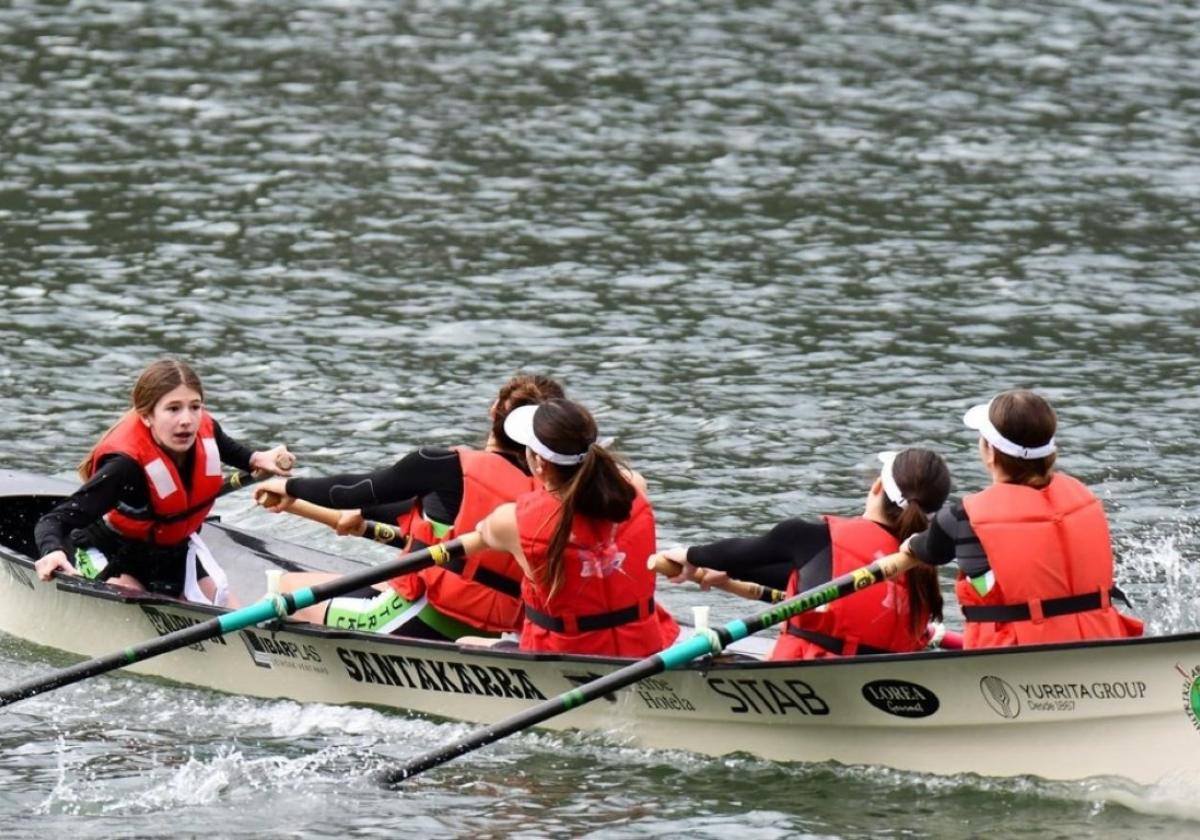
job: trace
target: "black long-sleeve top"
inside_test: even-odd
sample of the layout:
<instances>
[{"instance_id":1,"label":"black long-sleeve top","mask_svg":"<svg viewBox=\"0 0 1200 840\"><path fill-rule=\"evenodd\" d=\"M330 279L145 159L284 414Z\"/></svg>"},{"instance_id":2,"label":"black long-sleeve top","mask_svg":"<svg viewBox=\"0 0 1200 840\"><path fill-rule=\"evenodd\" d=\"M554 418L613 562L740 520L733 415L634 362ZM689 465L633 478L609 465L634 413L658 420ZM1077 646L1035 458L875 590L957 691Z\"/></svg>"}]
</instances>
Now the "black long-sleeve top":
<instances>
[{"instance_id":1,"label":"black long-sleeve top","mask_svg":"<svg viewBox=\"0 0 1200 840\"><path fill-rule=\"evenodd\" d=\"M121 454L112 454L101 459L93 476L66 499L39 520L33 533L41 556L66 548L69 534L74 530L90 525L121 504L136 509L150 506L150 495L145 472L134 458ZM214 436L222 463L238 469L248 470L254 449L229 437L214 420ZM194 464L196 446L192 447L178 471L185 482L190 482ZM167 459L173 456L164 449L163 454Z\"/></svg>"},{"instance_id":2,"label":"black long-sleeve top","mask_svg":"<svg viewBox=\"0 0 1200 840\"><path fill-rule=\"evenodd\" d=\"M832 576L832 544L828 525L822 520L812 521L796 517L784 520L760 536L722 539L707 544L689 547L687 557L693 565L727 572L732 578L747 580L778 589L785 589L792 570L800 570L800 591L828 582Z\"/></svg>"},{"instance_id":3,"label":"black long-sleeve top","mask_svg":"<svg viewBox=\"0 0 1200 840\"><path fill-rule=\"evenodd\" d=\"M968 519L966 511L960 500L942 507L932 519L928 528L912 537L908 543L908 550L922 562L934 565L944 565L955 560L963 573L972 578L980 577L991 569L984 549Z\"/></svg>"},{"instance_id":4,"label":"black long-sleeve top","mask_svg":"<svg viewBox=\"0 0 1200 840\"><path fill-rule=\"evenodd\" d=\"M286 485L287 495L316 504L342 509L361 509L365 518L392 521L419 501L423 514L437 522L451 525L457 517L463 500L463 474L460 460L455 450L438 447L422 447L403 457L391 466L367 473L346 473L326 477L289 479ZM509 453L499 452L502 456L528 473L523 459Z\"/></svg>"}]
</instances>

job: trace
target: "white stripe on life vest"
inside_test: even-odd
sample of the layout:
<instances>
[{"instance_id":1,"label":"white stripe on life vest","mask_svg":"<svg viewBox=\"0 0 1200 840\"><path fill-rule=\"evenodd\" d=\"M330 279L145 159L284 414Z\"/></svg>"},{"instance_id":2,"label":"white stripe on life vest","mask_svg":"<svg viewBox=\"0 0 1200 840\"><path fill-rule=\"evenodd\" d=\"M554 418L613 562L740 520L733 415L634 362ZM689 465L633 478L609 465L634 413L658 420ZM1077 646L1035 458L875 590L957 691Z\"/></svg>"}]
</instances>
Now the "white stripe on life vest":
<instances>
[{"instance_id":1,"label":"white stripe on life vest","mask_svg":"<svg viewBox=\"0 0 1200 840\"><path fill-rule=\"evenodd\" d=\"M204 448L205 456L205 476L221 476L222 473L220 456L216 440L210 437L205 437L201 439Z\"/></svg>"},{"instance_id":2,"label":"white stripe on life vest","mask_svg":"<svg viewBox=\"0 0 1200 840\"><path fill-rule=\"evenodd\" d=\"M165 498L175 492L177 487L169 469L160 457L145 466L145 473L153 484L156 494L160 498Z\"/></svg>"}]
</instances>

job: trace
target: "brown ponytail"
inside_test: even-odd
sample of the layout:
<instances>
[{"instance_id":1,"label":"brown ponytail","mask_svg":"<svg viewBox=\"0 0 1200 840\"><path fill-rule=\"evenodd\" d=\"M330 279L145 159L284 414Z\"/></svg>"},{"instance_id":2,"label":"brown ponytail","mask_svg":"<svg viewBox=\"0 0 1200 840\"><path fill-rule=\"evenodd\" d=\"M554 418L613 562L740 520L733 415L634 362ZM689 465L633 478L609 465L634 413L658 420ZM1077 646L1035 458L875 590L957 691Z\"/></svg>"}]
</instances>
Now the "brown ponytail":
<instances>
[{"instance_id":1,"label":"brown ponytail","mask_svg":"<svg viewBox=\"0 0 1200 840\"><path fill-rule=\"evenodd\" d=\"M930 518L944 503L950 491L951 479L947 465L939 455L927 449L914 448L901 451L892 463L893 476L906 502L903 509L884 494L884 512L897 538L902 542L910 536L926 529ZM910 606L910 630L914 636L922 635L928 620L942 621L944 602L935 568L921 562L904 574Z\"/></svg>"},{"instance_id":2,"label":"brown ponytail","mask_svg":"<svg viewBox=\"0 0 1200 840\"><path fill-rule=\"evenodd\" d=\"M557 481L561 503L560 517L549 542L547 562L541 582L552 598L562 588L565 576L563 556L569 542L575 514L616 523L624 522L630 515L637 491L627 476L629 472L621 460L597 442L597 428L594 418L583 406L565 399L553 399L542 404L534 417L534 432L538 439L552 450L564 455L585 454L579 465L567 466L546 462L546 467Z\"/></svg>"},{"instance_id":3,"label":"brown ponytail","mask_svg":"<svg viewBox=\"0 0 1200 840\"><path fill-rule=\"evenodd\" d=\"M152 363L141 372L131 392L131 407L100 437L77 467L77 472L85 482L92 476L95 453L100 444L112 431L133 413L144 417L150 416L161 398L182 384L196 391L203 401L204 394L200 378L187 363L166 357Z\"/></svg>"}]
</instances>

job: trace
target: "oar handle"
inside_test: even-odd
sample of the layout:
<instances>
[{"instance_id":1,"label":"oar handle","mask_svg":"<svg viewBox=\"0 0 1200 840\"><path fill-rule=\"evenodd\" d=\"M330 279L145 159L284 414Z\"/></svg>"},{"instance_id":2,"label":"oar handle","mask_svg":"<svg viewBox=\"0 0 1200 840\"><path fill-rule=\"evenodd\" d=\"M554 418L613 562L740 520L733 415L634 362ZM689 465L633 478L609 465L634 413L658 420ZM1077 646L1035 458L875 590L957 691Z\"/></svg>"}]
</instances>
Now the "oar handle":
<instances>
[{"instance_id":1,"label":"oar handle","mask_svg":"<svg viewBox=\"0 0 1200 840\"><path fill-rule=\"evenodd\" d=\"M383 544L404 548L408 547L408 538L395 526L372 520L365 520L362 527L354 532L355 536L364 537ZM294 499L285 511L336 529L342 515L342 511L318 505L299 499ZM260 492L260 501L270 506L275 506L283 502L283 497L271 492Z\"/></svg>"},{"instance_id":2,"label":"oar handle","mask_svg":"<svg viewBox=\"0 0 1200 840\"><path fill-rule=\"evenodd\" d=\"M746 599L761 601L765 603L779 603L786 599L787 595L784 591L753 582L733 579L728 579L711 585L714 587ZM677 577L683 572L684 566L660 554L651 556L647 561L647 566L662 575L669 577ZM694 582L701 583L704 577L704 570L696 567L689 577Z\"/></svg>"},{"instance_id":3,"label":"oar handle","mask_svg":"<svg viewBox=\"0 0 1200 840\"><path fill-rule=\"evenodd\" d=\"M225 476L217 495L221 496L271 477L269 472L255 470L255 471L236 470ZM290 470L295 463L295 458L293 454L285 451L277 454L275 458L276 465L282 470Z\"/></svg>"}]
</instances>

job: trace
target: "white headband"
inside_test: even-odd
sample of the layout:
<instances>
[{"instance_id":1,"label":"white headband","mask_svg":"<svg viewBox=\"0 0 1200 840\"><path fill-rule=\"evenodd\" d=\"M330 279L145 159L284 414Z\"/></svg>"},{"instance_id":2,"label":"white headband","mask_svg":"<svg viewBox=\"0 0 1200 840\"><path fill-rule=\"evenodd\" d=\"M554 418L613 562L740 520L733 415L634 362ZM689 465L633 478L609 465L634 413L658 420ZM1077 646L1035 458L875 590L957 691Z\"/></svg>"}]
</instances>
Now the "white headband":
<instances>
[{"instance_id":1,"label":"white headband","mask_svg":"<svg viewBox=\"0 0 1200 840\"><path fill-rule=\"evenodd\" d=\"M526 446L545 460L558 465L569 466L578 465L584 461L588 453L564 454L556 452L539 439L533 429L533 420L539 405L523 405L511 411L504 422L504 432L516 442Z\"/></svg>"},{"instance_id":2,"label":"white headband","mask_svg":"<svg viewBox=\"0 0 1200 840\"><path fill-rule=\"evenodd\" d=\"M899 452L895 451L880 452L877 457L882 463L880 478L887 497L895 504L902 509L907 506L908 501L904 496L895 479L893 471L893 463Z\"/></svg>"},{"instance_id":3,"label":"white headband","mask_svg":"<svg viewBox=\"0 0 1200 840\"><path fill-rule=\"evenodd\" d=\"M963 416L964 425L979 432L982 437L994 448L1007 455L1024 460L1037 460L1048 456L1057 450L1053 436L1046 444L1035 447L1026 447L1007 439L995 428L990 419L991 400L987 403L975 405Z\"/></svg>"}]
</instances>

